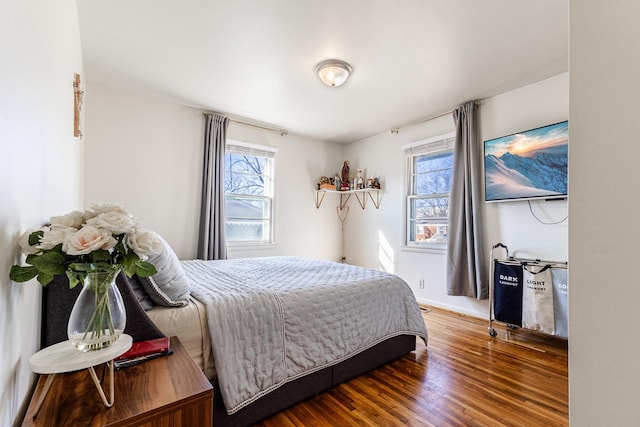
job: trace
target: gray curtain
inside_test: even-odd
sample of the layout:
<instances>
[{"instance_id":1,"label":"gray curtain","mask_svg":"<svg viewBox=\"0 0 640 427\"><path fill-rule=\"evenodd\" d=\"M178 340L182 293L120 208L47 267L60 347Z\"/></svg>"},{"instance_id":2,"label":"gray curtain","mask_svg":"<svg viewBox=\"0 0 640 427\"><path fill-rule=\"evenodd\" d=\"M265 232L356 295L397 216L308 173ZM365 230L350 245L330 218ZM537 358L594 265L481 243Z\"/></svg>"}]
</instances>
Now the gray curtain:
<instances>
[{"instance_id":1,"label":"gray curtain","mask_svg":"<svg viewBox=\"0 0 640 427\"><path fill-rule=\"evenodd\" d=\"M227 252L225 230L225 201L224 178L224 167L226 136L229 119L219 114L205 113L203 180L199 232L199 237L197 253L197 258L206 260L227 259Z\"/></svg>"},{"instance_id":2,"label":"gray curtain","mask_svg":"<svg viewBox=\"0 0 640 427\"><path fill-rule=\"evenodd\" d=\"M482 155L477 108L476 101L463 104L452 112L456 128L456 138L454 148L454 160L451 186L449 220L450 224L447 253L447 290L449 295L473 297L479 299L488 299L488 278L486 274L488 261L483 240L481 212L484 201L482 197Z\"/></svg>"}]
</instances>

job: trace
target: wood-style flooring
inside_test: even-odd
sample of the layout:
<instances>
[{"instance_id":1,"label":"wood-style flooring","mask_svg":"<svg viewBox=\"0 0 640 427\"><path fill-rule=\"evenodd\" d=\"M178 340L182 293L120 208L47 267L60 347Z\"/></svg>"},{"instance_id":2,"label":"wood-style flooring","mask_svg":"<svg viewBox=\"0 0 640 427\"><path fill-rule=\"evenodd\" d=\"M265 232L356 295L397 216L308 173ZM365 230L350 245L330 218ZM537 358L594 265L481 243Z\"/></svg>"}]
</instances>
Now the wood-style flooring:
<instances>
[{"instance_id":1,"label":"wood-style flooring","mask_svg":"<svg viewBox=\"0 0 640 427\"><path fill-rule=\"evenodd\" d=\"M488 333L488 321L429 307L422 308L429 335L428 347L419 339L416 351L398 360L338 386L296 405L261 422L258 426L534 426L568 426L568 358L566 341L521 330L511 331L507 342L507 327L494 322L499 337L491 338Z\"/></svg>"}]
</instances>

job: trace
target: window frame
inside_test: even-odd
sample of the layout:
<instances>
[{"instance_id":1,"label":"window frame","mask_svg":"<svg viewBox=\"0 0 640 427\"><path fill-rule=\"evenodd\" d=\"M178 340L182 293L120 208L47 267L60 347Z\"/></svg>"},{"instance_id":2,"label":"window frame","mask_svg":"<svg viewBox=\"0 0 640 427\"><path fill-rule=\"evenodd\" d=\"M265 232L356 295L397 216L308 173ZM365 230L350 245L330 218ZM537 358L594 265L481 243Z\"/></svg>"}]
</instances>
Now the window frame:
<instances>
[{"instance_id":1,"label":"window frame","mask_svg":"<svg viewBox=\"0 0 640 427\"><path fill-rule=\"evenodd\" d=\"M417 175L415 171L415 160L417 156L436 155L449 152L453 155L453 151L455 140L455 132L448 133L410 143L403 146L405 158L405 169L406 171L404 213L405 218L404 223L404 250L442 253L446 252L447 245L447 241L439 242L418 241L412 238L412 223L416 219L411 217L412 211L411 207L413 200L422 199L428 199L442 197L450 198L450 188L448 193L436 193L426 196L414 193L415 184L414 179ZM448 218L447 220L447 226L449 226Z\"/></svg>"},{"instance_id":2,"label":"window frame","mask_svg":"<svg viewBox=\"0 0 640 427\"><path fill-rule=\"evenodd\" d=\"M263 195L250 195L239 193L227 193L225 187L225 204L230 196L237 199L262 200L268 202L268 217L263 217L262 221L268 223L267 239L253 240L230 240L228 231L227 234L227 246L232 248L276 246L275 205L275 165L276 155L278 150L274 147L255 144L228 138L225 145L225 178L228 170L226 159L227 154L233 154L263 158L267 159L266 169L262 174L265 183ZM225 213L225 230L226 232L230 218L227 211ZM242 220L243 218L239 217L230 219Z\"/></svg>"}]
</instances>

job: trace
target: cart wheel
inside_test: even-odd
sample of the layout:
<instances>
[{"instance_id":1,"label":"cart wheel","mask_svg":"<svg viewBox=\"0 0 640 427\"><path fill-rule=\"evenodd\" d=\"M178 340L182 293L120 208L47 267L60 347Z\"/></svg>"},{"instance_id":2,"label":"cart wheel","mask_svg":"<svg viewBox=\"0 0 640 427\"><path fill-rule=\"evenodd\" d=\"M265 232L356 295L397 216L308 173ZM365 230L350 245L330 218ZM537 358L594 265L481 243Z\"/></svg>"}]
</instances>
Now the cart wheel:
<instances>
[{"instance_id":1,"label":"cart wheel","mask_svg":"<svg viewBox=\"0 0 640 427\"><path fill-rule=\"evenodd\" d=\"M497 331L493 328L489 328L489 334L490 336L495 338L497 335Z\"/></svg>"}]
</instances>

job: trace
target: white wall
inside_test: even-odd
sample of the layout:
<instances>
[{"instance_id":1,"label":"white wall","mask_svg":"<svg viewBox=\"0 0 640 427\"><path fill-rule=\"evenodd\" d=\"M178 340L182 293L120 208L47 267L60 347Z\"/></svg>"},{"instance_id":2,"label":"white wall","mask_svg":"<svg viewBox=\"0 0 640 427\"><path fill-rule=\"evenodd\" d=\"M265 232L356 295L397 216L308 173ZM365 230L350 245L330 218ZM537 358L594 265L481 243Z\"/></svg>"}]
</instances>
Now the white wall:
<instances>
[{"instance_id":1,"label":"white wall","mask_svg":"<svg viewBox=\"0 0 640 427\"><path fill-rule=\"evenodd\" d=\"M480 108L482 140L486 140L545 125L567 120L569 116L569 74L564 74L485 100ZM498 241L508 245L511 255L561 261L568 261L568 220L556 225L544 225L532 215L528 202L485 203L485 214L487 243L490 247ZM555 223L568 217L567 201L563 200L553 201L531 201L531 209L542 222ZM574 145L570 142L570 149Z\"/></svg>"},{"instance_id":2,"label":"white wall","mask_svg":"<svg viewBox=\"0 0 640 427\"><path fill-rule=\"evenodd\" d=\"M125 92L116 88L90 83L87 92L86 163L85 198L87 204L95 202L119 202L140 219L144 226L158 232L166 238L181 259L195 258L196 254L201 181L204 119L201 111L166 101ZM313 186L328 164L340 162L342 147L335 144L313 140L292 134L282 136L278 133L232 123L227 131L230 138L277 148L275 186L276 246L267 248L251 249L229 249L229 258L254 256L295 255L334 260L338 259L341 252L341 236L332 219L315 208Z\"/></svg>"},{"instance_id":3,"label":"white wall","mask_svg":"<svg viewBox=\"0 0 640 427\"><path fill-rule=\"evenodd\" d=\"M465 313L483 317L488 316L488 303L464 297L453 297L446 295L445 253L412 252L402 247L404 241L405 163L402 146L412 142L454 131L453 118L447 115L416 126L401 129L398 134L385 133L347 145L344 158L350 160L352 169L363 168L367 177L381 176L383 196L379 211L369 204L364 211L355 202L350 202L350 216L345 223L344 254L350 263L392 271L405 279L412 288L419 301ZM480 108L482 140L493 138L568 119L568 75L564 74L485 100ZM567 222L557 225L542 225L533 218L526 202L485 204L486 242L487 253L495 242L505 243L513 255L567 261ZM533 202L533 209L544 222L552 222L563 219L567 214L567 201ZM425 289L419 289L417 282L423 278L425 282Z\"/></svg>"},{"instance_id":4,"label":"white wall","mask_svg":"<svg viewBox=\"0 0 640 427\"><path fill-rule=\"evenodd\" d=\"M74 0L46 1L22 0L3 1L0 7L0 49L2 60L0 75L0 251L3 256L0 263L0 403L0 425L9 426L13 423L35 376L29 371L28 358L39 349L41 287L36 281L16 284L9 280L9 266L21 262L18 246L18 236L27 229L41 227L50 216L81 208L82 164L83 141L73 137L73 73L83 73L76 5Z\"/></svg>"},{"instance_id":5,"label":"white wall","mask_svg":"<svg viewBox=\"0 0 640 427\"><path fill-rule=\"evenodd\" d=\"M569 361L570 423L576 426L640 426L640 341L638 337L640 329L640 286L637 267L640 251L640 192L638 188L638 160L640 156L640 128L638 94L640 70L640 3L631 1L571 0L570 5L570 79L571 83L570 112L570 200L569 255L571 280Z\"/></svg>"},{"instance_id":6,"label":"white wall","mask_svg":"<svg viewBox=\"0 0 640 427\"><path fill-rule=\"evenodd\" d=\"M201 112L174 104L141 97L93 83L89 80L86 97L85 164L85 179L84 198L87 205L98 202L118 202L139 219L144 227L158 232L169 242L180 257L194 258L196 249L193 240L198 228L200 178L203 124Z\"/></svg>"}]
</instances>

